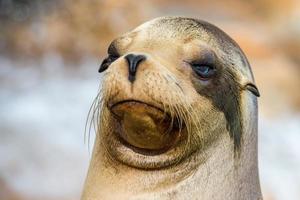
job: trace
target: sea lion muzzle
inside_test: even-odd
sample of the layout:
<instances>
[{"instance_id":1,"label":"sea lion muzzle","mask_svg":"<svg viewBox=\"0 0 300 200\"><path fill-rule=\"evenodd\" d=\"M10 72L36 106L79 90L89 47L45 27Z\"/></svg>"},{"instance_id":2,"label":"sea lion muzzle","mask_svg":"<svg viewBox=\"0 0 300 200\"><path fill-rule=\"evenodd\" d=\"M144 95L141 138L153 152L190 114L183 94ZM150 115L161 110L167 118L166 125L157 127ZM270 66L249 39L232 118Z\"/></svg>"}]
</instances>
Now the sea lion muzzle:
<instances>
[{"instance_id":1,"label":"sea lion muzzle","mask_svg":"<svg viewBox=\"0 0 300 200\"><path fill-rule=\"evenodd\" d=\"M147 58L143 55L142 55L129 54L125 56L126 61L127 59L129 70L129 75L128 77L129 81L133 83L134 82L137 69L138 65Z\"/></svg>"}]
</instances>

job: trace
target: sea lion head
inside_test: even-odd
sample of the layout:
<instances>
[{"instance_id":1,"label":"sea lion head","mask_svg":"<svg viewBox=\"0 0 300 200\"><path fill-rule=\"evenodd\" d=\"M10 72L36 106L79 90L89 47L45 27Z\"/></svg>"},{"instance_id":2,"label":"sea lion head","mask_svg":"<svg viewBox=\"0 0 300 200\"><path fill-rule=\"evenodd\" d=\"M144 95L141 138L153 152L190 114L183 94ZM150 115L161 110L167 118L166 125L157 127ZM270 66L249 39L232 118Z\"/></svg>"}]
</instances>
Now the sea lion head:
<instances>
[{"instance_id":1,"label":"sea lion head","mask_svg":"<svg viewBox=\"0 0 300 200\"><path fill-rule=\"evenodd\" d=\"M108 55L101 64L99 71L103 73L102 88L94 108L99 111L98 129L101 144L111 158L129 166L144 169L157 169L171 166L184 160L194 153L203 151L211 145L221 134L226 133L232 140L232 149L233 155L239 154L241 145L243 145L243 119L242 93L248 93L247 97L259 96L248 61L240 48L231 38L218 28L206 22L190 18L174 17L165 17L155 19L144 24L116 39L111 43L108 49Z\"/></svg>"}]
</instances>

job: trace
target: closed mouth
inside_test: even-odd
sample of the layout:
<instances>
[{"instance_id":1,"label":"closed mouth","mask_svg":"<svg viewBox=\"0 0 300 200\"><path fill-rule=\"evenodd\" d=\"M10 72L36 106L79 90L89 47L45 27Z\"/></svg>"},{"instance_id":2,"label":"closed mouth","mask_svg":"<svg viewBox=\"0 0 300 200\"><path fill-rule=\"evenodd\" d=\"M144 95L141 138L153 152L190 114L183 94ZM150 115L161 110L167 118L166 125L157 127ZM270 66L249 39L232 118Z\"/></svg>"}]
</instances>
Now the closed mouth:
<instances>
[{"instance_id":1,"label":"closed mouth","mask_svg":"<svg viewBox=\"0 0 300 200\"><path fill-rule=\"evenodd\" d=\"M120 101L113 103L108 103L108 107L114 115L118 118L122 117L119 115L115 112L114 113L114 108L115 108L119 105L128 103L129 104L142 104L149 107L150 108L156 109L158 111L167 115L169 115L164 111L165 110L157 106L152 105L152 104L137 100L131 99L127 99L125 100Z\"/></svg>"},{"instance_id":2,"label":"closed mouth","mask_svg":"<svg viewBox=\"0 0 300 200\"><path fill-rule=\"evenodd\" d=\"M136 100L124 100L110 105L109 108L111 112L116 120L116 126L115 131L117 135L120 142L137 153L148 155L155 155L163 153L167 151L172 147L175 146L179 139L182 126L179 126L178 120L173 120L167 112L160 108L151 104Z\"/></svg>"},{"instance_id":3,"label":"closed mouth","mask_svg":"<svg viewBox=\"0 0 300 200\"><path fill-rule=\"evenodd\" d=\"M194 152L192 151L186 151L186 146L188 143L188 134L186 126L180 116L171 118L171 113L156 102L144 102L139 100L127 99L125 100L108 102L107 107L111 115L109 122L110 130L106 135L107 149L109 154L117 161L130 167L146 170L159 170L177 164Z\"/></svg>"}]
</instances>

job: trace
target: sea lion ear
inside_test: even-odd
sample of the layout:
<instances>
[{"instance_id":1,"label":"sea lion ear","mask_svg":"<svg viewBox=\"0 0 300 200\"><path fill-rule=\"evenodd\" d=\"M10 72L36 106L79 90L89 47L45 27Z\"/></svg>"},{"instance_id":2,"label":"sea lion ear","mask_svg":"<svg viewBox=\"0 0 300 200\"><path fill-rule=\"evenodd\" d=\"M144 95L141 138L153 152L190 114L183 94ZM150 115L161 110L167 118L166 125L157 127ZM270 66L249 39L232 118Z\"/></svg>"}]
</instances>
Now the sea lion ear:
<instances>
[{"instance_id":1,"label":"sea lion ear","mask_svg":"<svg viewBox=\"0 0 300 200\"><path fill-rule=\"evenodd\" d=\"M260 97L260 94L258 89L255 84L251 83L247 83L244 87L246 89L256 96L259 97Z\"/></svg>"}]
</instances>

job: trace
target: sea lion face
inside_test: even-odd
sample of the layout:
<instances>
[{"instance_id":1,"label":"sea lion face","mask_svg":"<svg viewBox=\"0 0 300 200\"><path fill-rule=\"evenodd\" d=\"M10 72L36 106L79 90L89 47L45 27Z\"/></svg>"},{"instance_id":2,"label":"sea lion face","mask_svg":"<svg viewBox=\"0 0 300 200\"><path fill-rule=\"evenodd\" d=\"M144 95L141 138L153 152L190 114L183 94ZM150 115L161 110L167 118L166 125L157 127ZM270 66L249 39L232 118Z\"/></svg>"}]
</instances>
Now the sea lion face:
<instances>
[{"instance_id":1,"label":"sea lion face","mask_svg":"<svg viewBox=\"0 0 300 200\"><path fill-rule=\"evenodd\" d=\"M238 151L242 140L242 125L241 121L242 113L240 106L240 95L245 88L258 96L258 92L252 81L252 74L245 56L236 44L223 32L208 23L188 18L169 17L155 19L116 39L112 42L108 50L108 56L103 62L99 70L104 73L102 88L101 110L99 123L101 140L111 157L125 164L136 168L149 169L156 169L170 166L187 158L193 153L203 150L208 147L221 133L228 132L232 140L233 152Z\"/></svg>"}]
</instances>

